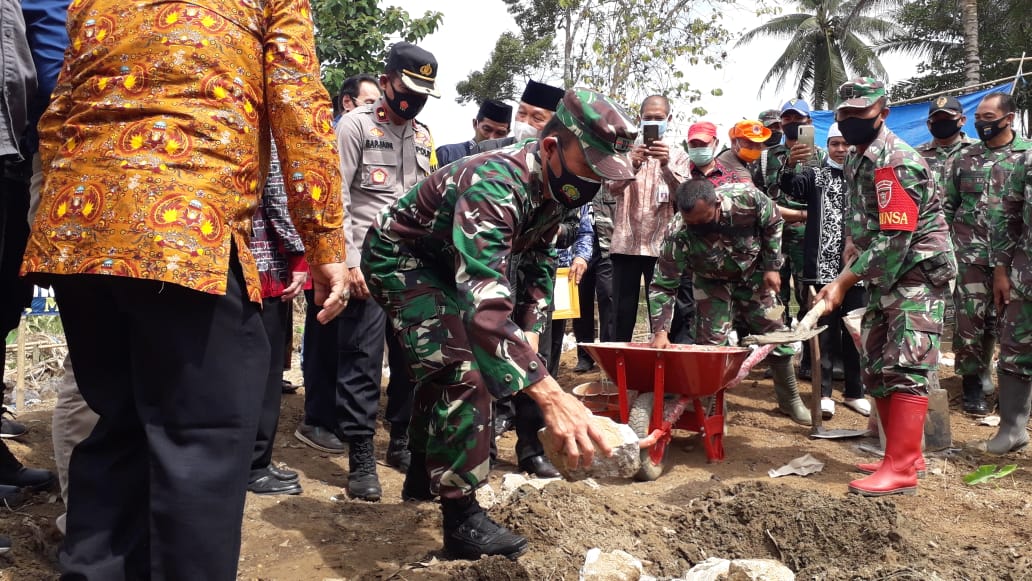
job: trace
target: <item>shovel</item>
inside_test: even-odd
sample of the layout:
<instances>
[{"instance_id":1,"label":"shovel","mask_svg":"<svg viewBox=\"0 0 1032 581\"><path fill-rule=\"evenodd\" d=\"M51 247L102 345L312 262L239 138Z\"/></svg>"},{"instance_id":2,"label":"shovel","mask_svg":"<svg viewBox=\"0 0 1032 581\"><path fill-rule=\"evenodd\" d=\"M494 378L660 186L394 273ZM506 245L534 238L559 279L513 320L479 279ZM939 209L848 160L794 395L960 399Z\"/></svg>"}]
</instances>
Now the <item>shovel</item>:
<instances>
[{"instance_id":1,"label":"shovel","mask_svg":"<svg viewBox=\"0 0 1032 581\"><path fill-rule=\"evenodd\" d=\"M814 336L809 339L809 345L811 352L812 387L811 408L811 430L810 437L817 439L840 439L862 437L867 434L867 430L833 429L825 429L822 425L821 401L822 397L821 390L822 379L821 356L819 341L819 337ZM819 310L822 314L826 307L822 299L811 312ZM809 290L811 298L815 295L814 290L811 286ZM809 312L804 319L811 317Z\"/></svg>"}]
</instances>

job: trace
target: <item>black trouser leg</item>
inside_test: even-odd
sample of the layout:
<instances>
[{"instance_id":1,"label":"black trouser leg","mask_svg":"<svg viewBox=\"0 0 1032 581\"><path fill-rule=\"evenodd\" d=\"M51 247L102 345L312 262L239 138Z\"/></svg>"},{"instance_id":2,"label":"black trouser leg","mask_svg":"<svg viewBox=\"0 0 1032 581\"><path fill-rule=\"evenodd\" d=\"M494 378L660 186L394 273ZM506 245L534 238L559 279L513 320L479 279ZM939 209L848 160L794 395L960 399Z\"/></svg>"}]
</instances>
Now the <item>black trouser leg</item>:
<instances>
[{"instance_id":1,"label":"black trouser leg","mask_svg":"<svg viewBox=\"0 0 1032 581\"><path fill-rule=\"evenodd\" d=\"M588 343L593 342L596 336L595 327L595 297L597 273L597 259L591 261L581 280L578 291L580 310L580 317L573 320L572 326L575 337L578 343ZM584 348L578 346L577 351L578 362L588 362L593 360Z\"/></svg>"},{"instance_id":2,"label":"black trouser leg","mask_svg":"<svg viewBox=\"0 0 1032 581\"><path fill-rule=\"evenodd\" d=\"M0 178L0 338L4 338L18 326L22 312L31 302L32 286L18 276L29 233L29 226L27 219L29 204L29 192L27 183L6 178Z\"/></svg>"},{"instance_id":3,"label":"black trouser leg","mask_svg":"<svg viewBox=\"0 0 1032 581\"><path fill-rule=\"evenodd\" d=\"M363 300L352 299L338 319L338 353L335 377L336 381L337 435L342 438L369 437L374 436L377 411L379 406L386 318L383 310L373 299Z\"/></svg>"},{"instance_id":4,"label":"black trouser leg","mask_svg":"<svg viewBox=\"0 0 1032 581\"><path fill-rule=\"evenodd\" d=\"M340 324L340 316L323 325L315 318L321 307L314 304L314 292L308 289L305 293L307 305L306 319L303 339L304 349L304 357L302 367L305 387L304 422L309 425L316 426L335 432L337 426L336 407L336 385L338 328Z\"/></svg>"},{"instance_id":5,"label":"black trouser leg","mask_svg":"<svg viewBox=\"0 0 1032 581\"><path fill-rule=\"evenodd\" d=\"M559 367L562 350L562 344L566 331L566 320L553 320L550 334L546 337L542 337L542 341L548 340L549 355L547 359L546 358L548 373L554 377L558 376Z\"/></svg>"},{"instance_id":6,"label":"black trouser leg","mask_svg":"<svg viewBox=\"0 0 1032 581\"><path fill-rule=\"evenodd\" d=\"M252 455L251 470L262 470L270 465L279 417L282 394L283 364L286 345L283 338L286 333L289 319L288 314L292 303L283 302L280 298L263 299L262 322L270 344L270 353L268 373L264 386L264 394L256 439Z\"/></svg>"},{"instance_id":7,"label":"black trouser leg","mask_svg":"<svg viewBox=\"0 0 1032 581\"><path fill-rule=\"evenodd\" d=\"M614 330L613 340L619 342L627 342L632 340L635 324L636 325L643 275L645 279L646 298L653 275L656 258L645 256L636 256L612 254L613 274Z\"/></svg>"},{"instance_id":8,"label":"black trouser leg","mask_svg":"<svg viewBox=\"0 0 1032 581\"><path fill-rule=\"evenodd\" d=\"M512 397L513 404L515 408L514 427L517 434L517 441L515 449L518 460L521 461L532 456L544 454L544 450L538 437L537 431L544 426L543 414L537 403L526 393L521 392Z\"/></svg>"},{"instance_id":9,"label":"black trouser leg","mask_svg":"<svg viewBox=\"0 0 1032 581\"><path fill-rule=\"evenodd\" d=\"M387 331L388 364L390 371L390 377L387 389L387 402L385 412L385 418L390 424L390 433L392 438L400 438L406 434L411 419L415 386L412 380L403 348L398 341L397 335L391 330L389 320L386 325Z\"/></svg>"},{"instance_id":10,"label":"black trouser leg","mask_svg":"<svg viewBox=\"0 0 1032 581\"><path fill-rule=\"evenodd\" d=\"M247 299L239 263L233 259L226 296L207 294L156 281L82 275L53 278L79 390L100 419L90 436L75 448L70 459L67 533L59 558L66 578L118 581L128 579L178 579L235 580L238 563L245 492L269 363L269 346L258 306Z\"/></svg>"},{"instance_id":11,"label":"black trouser leg","mask_svg":"<svg viewBox=\"0 0 1032 581\"><path fill-rule=\"evenodd\" d=\"M598 308L598 335L601 342L613 342L613 314L614 310L613 295L613 267L611 259L607 256L599 259L596 268L596 280L595 285Z\"/></svg>"}]
</instances>

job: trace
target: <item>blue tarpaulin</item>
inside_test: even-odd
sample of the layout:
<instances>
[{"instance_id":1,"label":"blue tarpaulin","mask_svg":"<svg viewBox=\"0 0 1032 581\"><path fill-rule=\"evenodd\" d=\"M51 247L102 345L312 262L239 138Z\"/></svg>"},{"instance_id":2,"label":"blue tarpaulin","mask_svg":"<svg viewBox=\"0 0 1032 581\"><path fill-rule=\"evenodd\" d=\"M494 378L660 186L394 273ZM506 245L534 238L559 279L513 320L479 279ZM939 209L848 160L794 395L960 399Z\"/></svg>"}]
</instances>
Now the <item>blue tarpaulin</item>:
<instances>
[{"instance_id":1,"label":"blue tarpaulin","mask_svg":"<svg viewBox=\"0 0 1032 581\"><path fill-rule=\"evenodd\" d=\"M890 129L899 137L909 144L915 147L931 140L926 123L929 109L929 101L896 106L890 106L890 112L886 121ZM974 126L974 112L983 97L992 92L1011 92L1012 83L1008 83L973 93L956 96L963 107L967 119L963 130L972 138L977 139L977 133ZM812 117L815 128L815 143L823 147L826 143L828 130L834 122L834 111L812 111Z\"/></svg>"}]
</instances>

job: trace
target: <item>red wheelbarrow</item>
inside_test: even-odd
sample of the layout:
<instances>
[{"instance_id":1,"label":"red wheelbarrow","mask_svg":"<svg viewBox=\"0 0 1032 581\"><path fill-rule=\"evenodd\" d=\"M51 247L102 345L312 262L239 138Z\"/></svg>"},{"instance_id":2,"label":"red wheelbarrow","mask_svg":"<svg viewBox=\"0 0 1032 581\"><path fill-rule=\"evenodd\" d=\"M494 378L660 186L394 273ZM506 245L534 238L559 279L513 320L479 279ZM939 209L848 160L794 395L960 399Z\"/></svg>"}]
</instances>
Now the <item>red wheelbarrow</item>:
<instances>
[{"instance_id":1,"label":"red wheelbarrow","mask_svg":"<svg viewBox=\"0 0 1032 581\"><path fill-rule=\"evenodd\" d=\"M768 355L775 345L764 346L754 350L746 348L697 345L672 345L667 349L653 349L646 343L581 343L581 347L585 348L618 388L617 398L601 408L594 408L595 415L604 415L632 427L641 440L641 469L635 477L639 480L655 480L662 473L665 456L674 428L700 433L708 461L716 462L724 459L723 439L725 420L724 391L741 381L753 366ZM638 392L633 402L629 402L629 392ZM692 413L684 414L690 408Z\"/></svg>"}]
</instances>

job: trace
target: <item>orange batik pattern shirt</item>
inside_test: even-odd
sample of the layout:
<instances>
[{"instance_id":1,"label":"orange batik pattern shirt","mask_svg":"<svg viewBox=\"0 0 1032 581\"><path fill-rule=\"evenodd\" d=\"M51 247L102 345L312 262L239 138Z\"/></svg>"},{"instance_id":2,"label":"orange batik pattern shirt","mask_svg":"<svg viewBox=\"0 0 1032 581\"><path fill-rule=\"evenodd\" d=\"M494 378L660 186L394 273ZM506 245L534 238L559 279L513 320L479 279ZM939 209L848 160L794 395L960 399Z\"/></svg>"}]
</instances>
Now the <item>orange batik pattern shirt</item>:
<instances>
[{"instance_id":1,"label":"orange batik pattern shirt","mask_svg":"<svg viewBox=\"0 0 1032 581\"><path fill-rule=\"evenodd\" d=\"M304 242L310 264L344 261L339 165L329 97L320 81L308 0L205 0L189 3L152 0L77 0L70 5L68 19L70 43L51 106L40 122L40 148L44 178L41 205L32 228L23 268L24 273L103 274L165 281L208 293L225 294L233 241L242 265L250 300L261 301L257 268L246 244L268 164L270 127L277 141L293 221Z\"/></svg>"}]
</instances>

